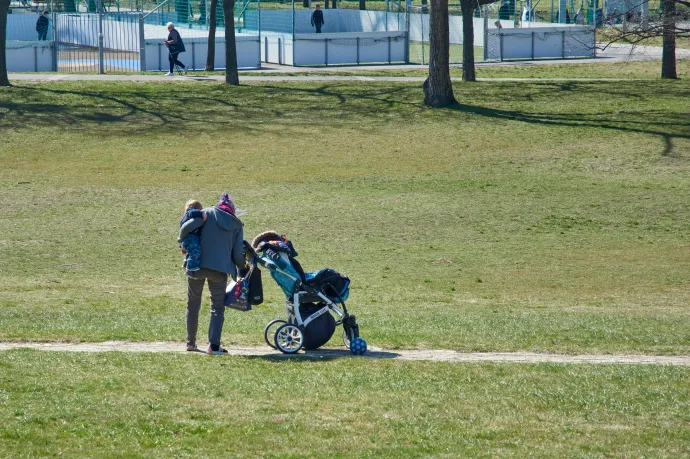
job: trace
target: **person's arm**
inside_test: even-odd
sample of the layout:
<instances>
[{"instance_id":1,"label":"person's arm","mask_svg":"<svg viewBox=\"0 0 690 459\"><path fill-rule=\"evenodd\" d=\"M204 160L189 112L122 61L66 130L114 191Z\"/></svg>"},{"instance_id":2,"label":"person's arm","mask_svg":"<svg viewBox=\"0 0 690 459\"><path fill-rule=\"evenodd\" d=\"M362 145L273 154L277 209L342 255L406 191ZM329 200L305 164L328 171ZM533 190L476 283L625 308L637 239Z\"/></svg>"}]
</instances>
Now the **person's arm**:
<instances>
[{"instance_id":1,"label":"person's arm","mask_svg":"<svg viewBox=\"0 0 690 459\"><path fill-rule=\"evenodd\" d=\"M314 12L311 17L311 22L312 28L315 24L315 16L316 12Z\"/></svg>"},{"instance_id":2,"label":"person's arm","mask_svg":"<svg viewBox=\"0 0 690 459\"><path fill-rule=\"evenodd\" d=\"M180 242L190 233L200 227L204 224L203 218L193 218L184 223L180 228L180 230L178 238L178 242Z\"/></svg>"},{"instance_id":3,"label":"person's arm","mask_svg":"<svg viewBox=\"0 0 690 459\"><path fill-rule=\"evenodd\" d=\"M244 270L245 262L245 258L243 242L243 228L241 228L236 232L235 238L233 242L232 253L232 259L237 268L238 272L238 275L241 270Z\"/></svg>"}]
</instances>

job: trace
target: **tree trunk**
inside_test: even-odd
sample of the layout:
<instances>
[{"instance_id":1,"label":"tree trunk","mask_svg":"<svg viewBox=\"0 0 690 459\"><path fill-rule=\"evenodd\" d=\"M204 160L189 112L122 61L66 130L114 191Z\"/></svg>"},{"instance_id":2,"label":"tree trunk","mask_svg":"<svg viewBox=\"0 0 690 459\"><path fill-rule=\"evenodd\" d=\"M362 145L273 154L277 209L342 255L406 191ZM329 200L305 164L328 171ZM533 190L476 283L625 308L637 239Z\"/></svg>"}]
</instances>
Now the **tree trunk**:
<instances>
[{"instance_id":1,"label":"tree trunk","mask_svg":"<svg viewBox=\"0 0 690 459\"><path fill-rule=\"evenodd\" d=\"M329 9L329 0L325 0L324 9Z\"/></svg>"},{"instance_id":2,"label":"tree trunk","mask_svg":"<svg viewBox=\"0 0 690 459\"><path fill-rule=\"evenodd\" d=\"M366 0L359 0L359 9L362 10L366 10Z\"/></svg>"},{"instance_id":3,"label":"tree trunk","mask_svg":"<svg viewBox=\"0 0 690 459\"><path fill-rule=\"evenodd\" d=\"M237 65L237 57L235 37L235 33L234 8L235 0L223 0L224 17L225 27L225 41L226 73L226 84L239 85L239 79Z\"/></svg>"},{"instance_id":4,"label":"tree trunk","mask_svg":"<svg viewBox=\"0 0 690 459\"><path fill-rule=\"evenodd\" d=\"M472 82L476 81L474 57L474 38L473 15L476 3L474 0L461 0L461 7L463 18L463 51L462 76L464 81Z\"/></svg>"},{"instance_id":5,"label":"tree trunk","mask_svg":"<svg viewBox=\"0 0 690 459\"><path fill-rule=\"evenodd\" d=\"M209 17L206 21L210 20L207 45L207 56L205 68L206 71L215 71L215 46L216 28L216 24L217 4L218 0L210 0L210 10Z\"/></svg>"},{"instance_id":6,"label":"tree trunk","mask_svg":"<svg viewBox=\"0 0 690 459\"><path fill-rule=\"evenodd\" d=\"M430 47L429 68L429 76L424 83L424 104L433 107L443 107L455 102L450 75L449 60L449 29L448 0L431 0L429 36Z\"/></svg>"},{"instance_id":7,"label":"tree trunk","mask_svg":"<svg viewBox=\"0 0 690 459\"><path fill-rule=\"evenodd\" d=\"M10 84L7 73L6 52L6 42L7 20L8 11L9 11L10 0L0 0L0 86L10 86Z\"/></svg>"},{"instance_id":8,"label":"tree trunk","mask_svg":"<svg viewBox=\"0 0 690 459\"><path fill-rule=\"evenodd\" d=\"M676 16L676 4L674 0L663 0L663 12L662 16L663 26L663 36L662 65L661 78L668 79L677 79L676 60Z\"/></svg>"}]
</instances>

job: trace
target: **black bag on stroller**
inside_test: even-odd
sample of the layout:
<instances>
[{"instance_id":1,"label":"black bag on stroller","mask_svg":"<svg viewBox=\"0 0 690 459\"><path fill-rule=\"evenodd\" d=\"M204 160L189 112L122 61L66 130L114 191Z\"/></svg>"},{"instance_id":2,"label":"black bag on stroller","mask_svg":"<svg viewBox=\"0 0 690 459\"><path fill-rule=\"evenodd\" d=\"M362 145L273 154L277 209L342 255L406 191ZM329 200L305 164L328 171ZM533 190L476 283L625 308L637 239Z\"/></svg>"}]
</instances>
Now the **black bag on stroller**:
<instances>
[{"instance_id":1,"label":"black bag on stroller","mask_svg":"<svg viewBox=\"0 0 690 459\"><path fill-rule=\"evenodd\" d=\"M310 350L319 348L328 342L334 334L336 327L336 322L333 316L328 311L309 323L304 330L304 348ZM307 303L300 304L300 314L303 319L308 317L323 308L325 304ZM288 320L289 323L295 323L295 316L291 313Z\"/></svg>"},{"instance_id":2,"label":"black bag on stroller","mask_svg":"<svg viewBox=\"0 0 690 459\"><path fill-rule=\"evenodd\" d=\"M254 269L251 273L249 280L248 295L249 303L252 305L259 305L263 303L263 288L261 275L261 271L258 269Z\"/></svg>"}]
</instances>

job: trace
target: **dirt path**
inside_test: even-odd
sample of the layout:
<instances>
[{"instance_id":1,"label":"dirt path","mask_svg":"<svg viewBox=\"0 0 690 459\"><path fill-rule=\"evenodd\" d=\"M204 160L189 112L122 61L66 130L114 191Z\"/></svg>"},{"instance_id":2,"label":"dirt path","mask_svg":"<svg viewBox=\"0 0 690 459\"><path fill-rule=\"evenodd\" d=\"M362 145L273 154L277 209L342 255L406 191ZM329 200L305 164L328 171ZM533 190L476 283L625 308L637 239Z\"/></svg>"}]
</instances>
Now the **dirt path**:
<instances>
[{"instance_id":1,"label":"dirt path","mask_svg":"<svg viewBox=\"0 0 690 459\"><path fill-rule=\"evenodd\" d=\"M640 364L672 365L677 366L690 366L690 355L668 356L638 355L580 355L548 354L525 352L487 353L466 353L450 350L386 350L372 347L364 357L369 358L426 361L467 362L541 363L559 363ZM165 352L174 353L185 353L184 343L170 342L133 342L110 341L97 343L41 343L19 342L0 342L0 351L27 348L48 351L79 352L132 352L155 353ZM276 358L289 358L266 346L260 347L230 346L228 355ZM299 354L296 358L328 359L354 357L349 352L342 349L326 349Z\"/></svg>"}]
</instances>

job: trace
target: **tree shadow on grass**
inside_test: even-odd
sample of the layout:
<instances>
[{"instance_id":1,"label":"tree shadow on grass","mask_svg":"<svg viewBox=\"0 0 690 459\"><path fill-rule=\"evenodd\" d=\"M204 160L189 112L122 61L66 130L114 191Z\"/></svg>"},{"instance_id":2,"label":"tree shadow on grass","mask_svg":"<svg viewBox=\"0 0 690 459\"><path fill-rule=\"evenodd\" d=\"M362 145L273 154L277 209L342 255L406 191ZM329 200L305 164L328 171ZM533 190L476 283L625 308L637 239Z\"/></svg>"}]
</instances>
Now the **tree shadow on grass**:
<instances>
[{"instance_id":1,"label":"tree shadow on grass","mask_svg":"<svg viewBox=\"0 0 690 459\"><path fill-rule=\"evenodd\" d=\"M656 136L663 140L664 146L661 156L681 158L682 154L675 151L673 140L678 139L690 140L690 130L687 118L681 115L664 113L660 111L648 112L645 121L622 119L604 119L601 114L581 113L555 114L551 113L532 113L475 106L457 102L445 108L445 110L467 113L489 118L546 126L567 127L585 127ZM659 116L674 121L658 121ZM664 127L677 132L669 132L657 128ZM616 115L631 115L624 112Z\"/></svg>"},{"instance_id":2,"label":"tree shadow on grass","mask_svg":"<svg viewBox=\"0 0 690 459\"><path fill-rule=\"evenodd\" d=\"M679 158L683 155L675 148L674 141L690 139L687 114L661 110L617 111L606 104L604 110L588 110L586 105L576 112L511 109L516 103L537 101L558 108L559 99L583 96L583 104L594 95L596 101L631 99L652 101L659 97L690 97L690 90L672 85L606 85L587 82L544 82L525 85L517 92L514 84L482 83L470 86L457 86L458 98L469 103L458 103L443 110L431 110L421 105L421 90L417 84L372 85L332 83L312 87L304 85L256 85L232 89L221 86L172 86L164 92L157 86L135 86L102 91L86 88L65 89L48 85L31 85L13 89L12 98L0 98L0 127L19 128L49 126L96 130L99 135L146 134L152 132L170 133L182 130L238 132L252 134L276 126L286 130L313 125L315 119L322 123L343 122L356 123L361 131L374 131L380 128L379 120L390 124L393 115L396 122L414 122L421 113L426 120L463 123L469 116L544 126L601 129L605 131L644 134L659 137L664 143L661 155ZM483 106L471 104L475 100L482 100Z\"/></svg>"}]
</instances>

